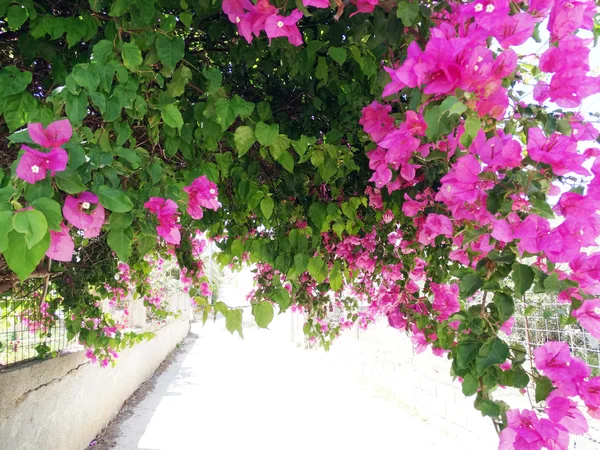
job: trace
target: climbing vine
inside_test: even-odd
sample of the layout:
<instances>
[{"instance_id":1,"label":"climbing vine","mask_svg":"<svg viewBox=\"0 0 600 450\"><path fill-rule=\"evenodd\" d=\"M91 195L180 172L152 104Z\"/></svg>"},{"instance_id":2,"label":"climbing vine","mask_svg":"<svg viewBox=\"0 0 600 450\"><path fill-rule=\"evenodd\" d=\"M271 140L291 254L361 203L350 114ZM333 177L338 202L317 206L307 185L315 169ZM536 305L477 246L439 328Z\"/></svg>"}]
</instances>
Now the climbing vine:
<instances>
[{"instance_id":1,"label":"climbing vine","mask_svg":"<svg viewBox=\"0 0 600 450\"><path fill-rule=\"evenodd\" d=\"M533 351L507 342L517 301L527 303L530 292L553 294L570 308L566 322L600 338L600 254L593 252L600 232L600 170L596 113L581 110L582 101L600 91L600 78L590 73L590 49L600 30L596 4L590 0L477 0L470 2L349 0L258 1L242 0L106 0L41 2L0 0L0 291L8 299L35 293L44 305L44 321L59 308L66 312L69 337L85 343L89 357L107 365L124 346L148 336L119 331L98 305L101 298L137 295L159 316L166 314L160 296L146 279L167 257L176 260L186 289L203 311L224 314L228 330L242 334L241 311L206 300L210 290L200 256L208 238L218 245L221 265L255 264L257 287L250 300L258 326L267 327L276 312L292 308L306 312L305 334L327 347L344 328L367 326L382 315L395 328L409 332L418 352L428 349L452 361L451 375L460 379L464 395L475 397L474 406L500 431L500 449L568 448L569 435L588 431L584 410L592 417L600 417L600 378L562 342L549 342ZM536 390L531 410L515 410L493 398L498 385ZM343 311L340 321L328 319L333 308Z\"/></svg>"}]
</instances>

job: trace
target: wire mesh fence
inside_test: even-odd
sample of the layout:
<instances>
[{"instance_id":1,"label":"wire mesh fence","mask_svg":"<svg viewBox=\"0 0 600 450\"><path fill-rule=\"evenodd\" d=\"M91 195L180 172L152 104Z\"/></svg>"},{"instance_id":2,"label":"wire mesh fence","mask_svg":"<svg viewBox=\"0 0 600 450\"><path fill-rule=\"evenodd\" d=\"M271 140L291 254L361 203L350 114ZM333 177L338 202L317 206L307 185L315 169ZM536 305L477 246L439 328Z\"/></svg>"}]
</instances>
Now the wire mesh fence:
<instances>
[{"instance_id":1,"label":"wire mesh fence","mask_svg":"<svg viewBox=\"0 0 600 450\"><path fill-rule=\"evenodd\" d=\"M36 298L15 300L9 297L0 300L0 371L14 364L34 359L39 359L57 355L62 352L83 349L76 336L70 341L67 337L64 312L60 309L50 312L48 310L48 304ZM124 330L128 325L128 311L127 304L107 302L103 305L104 311L113 319L117 329Z\"/></svg>"},{"instance_id":2,"label":"wire mesh fence","mask_svg":"<svg viewBox=\"0 0 600 450\"><path fill-rule=\"evenodd\" d=\"M68 341L65 327L64 314L62 310L54 311L51 315L47 310L47 303L35 299L27 300L16 300L7 298L0 300L0 370L16 363L36 358L42 358L53 355L65 350L75 349L80 347L76 340Z\"/></svg>"},{"instance_id":3,"label":"wire mesh fence","mask_svg":"<svg viewBox=\"0 0 600 450\"><path fill-rule=\"evenodd\" d=\"M515 316L515 322L511 334L507 338L508 342L521 343L531 353L539 346L549 341L562 341L569 344L572 354L584 360L591 368L594 376L600 375L600 346L598 340L585 331L578 323L568 324L569 312L569 305L557 302L555 297L547 295L538 295L535 304L529 303L520 303L516 305Z\"/></svg>"}]
</instances>

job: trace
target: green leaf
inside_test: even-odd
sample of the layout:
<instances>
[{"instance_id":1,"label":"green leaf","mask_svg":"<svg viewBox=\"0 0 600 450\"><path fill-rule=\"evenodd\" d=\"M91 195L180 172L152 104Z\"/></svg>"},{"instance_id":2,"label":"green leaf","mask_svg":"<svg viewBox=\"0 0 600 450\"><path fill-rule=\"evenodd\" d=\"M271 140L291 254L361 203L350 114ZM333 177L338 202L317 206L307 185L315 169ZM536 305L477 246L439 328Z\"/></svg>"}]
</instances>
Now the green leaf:
<instances>
[{"instance_id":1,"label":"green leaf","mask_svg":"<svg viewBox=\"0 0 600 450\"><path fill-rule=\"evenodd\" d=\"M124 66L131 70L137 70L143 61L141 51L137 45L132 42L123 44L121 53L123 61Z\"/></svg>"},{"instance_id":2,"label":"green leaf","mask_svg":"<svg viewBox=\"0 0 600 450\"><path fill-rule=\"evenodd\" d=\"M112 188L106 185L102 185L94 192L98 195L99 201L103 206L111 211L122 213L130 211L133 207L133 203L125 193L118 189Z\"/></svg>"},{"instance_id":3,"label":"green leaf","mask_svg":"<svg viewBox=\"0 0 600 450\"><path fill-rule=\"evenodd\" d=\"M9 242L8 241L8 236L9 232L13 229L12 221L13 213L12 211L0 211L0 252L4 252L8 247Z\"/></svg>"},{"instance_id":4,"label":"green leaf","mask_svg":"<svg viewBox=\"0 0 600 450\"><path fill-rule=\"evenodd\" d=\"M493 365L505 362L509 354L509 346L499 338L496 337L484 343L479 352L476 358L476 369L478 374L482 375L487 368Z\"/></svg>"},{"instance_id":5,"label":"green leaf","mask_svg":"<svg viewBox=\"0 0 600 450\"><path fill-rule=\"evenodd\" d=\"M101 65L106 63L111 55L114 53L113 48L113 43L109 40L104 39L97 42L93 47L93 60Z\"/></svg>"},{"instance_id":6,"label":"green leaf","mask_svg":"<svg viewBox=\"0 0 600 450\"><path fill-rule=\"evenodd\" d=\"M555 388L552 383L552 382L548 377L544 376L536 376L535 379L535 401L539 403L545 400L548 396Z\"/></svg>"},{"instance_id":7,"label":"green leaf","mask_svg":"<svg viewBox=\"0 0 600 450\"><path fill-rule=\"evenodd\" d=\"M273 306L270 302L266 301L262 301L257 303L252 306L252 313L258 326L261 328L266 328L272 321L274 317L274 310Z\"/></svg>"},{"instance_id":8,"label":"green leaf","mask_svg":"<svg viewBox=\"0 0 600 450\"><path fill-rule=\"evenodd\" d=\"M435 104L434 106L426 110L424 115L424 119L427 124L426 136L429 140L434 141L439 137L440 106Z\"/></svg>"},{"instance_id":9,"label":"green leaf","mask_svg":"<svg viewBox=\"0 0 600 450\"><path fill-rule=\"evenodd\" d=\"M79 85L85 88L90 92L96 91L100 83L100 78L97 70L95 64L77 64L73 69L72 73L74 81Z\"/></svg>"},{"instance_id":10,"label":"green leaf","mask_svg":"<svg viewBox=\"0 0 600 450\"><path fill-rule=\"evenodd\" d=\"M152 181L155 184L159 182L162 176L163 172L163 171L162 167L159 162L155 162L151 164L150 164L147 169L149 174L151 175Z\"/></svg>"},{"instance_id":11,"label":"green leaf","mask_svg":"<svg viewBox=\"0 0 600 450\"><path fill-rule=\"evenodd\" d=\"M465 130L468 135L472 138L475 138L481 129L481 121L479 118L475 117L469 117L465 122Z\"/></svg>"},{"instance_id":12,"label":"green leaf","mask_svg":"<svg viewBox=\"0 0 600 450\"><path fill-rule=\"evenodd\" d=\"M21 5L13 5L8 8L6 19L11 29L15 30L22 26L25 22L29 16L28 10L25 6Z\"/></svg>"},{"instance_id":13,"label":"green leaf","mask_svg":"<svg viewBox=\"0 0 600 450\"><path fill-rule=\"evenodd\" d=\"M236 129L234 135L234 140L238 153L238 157L242 157L243 155L247 153L256 140L255 136L254 131L251 127L245 126L241 126Z\"/></svg>"},{"instance_id":14,"label":"green leaf","mask_svg":"<svg viewBox=\"0 0 600 450\"><path fill-rule=\"evenodd\" d=\"M448 116L456 115L460 115L469 108L462 103L454 96L450 96L443 101L440 106L440 112L443 113L448 112Z\"/></svg>"},{"instance_id":15,"label":"green leaf","mask_svg":"<svg viewBox=\"0 0 600 450\"><path fill-rule=\"evenodd\" d=\"M181 96L185 92L185 87L192 79L192 72L186 65L181 65L174 73L171 81L167 87L167 93L172 96L177 97Z\"/></svg>"},{"instance_id":16,"label":"green leaf","mask_svg":"<svg viewBox=\"0 0 600 450\"><path fill-rule=\"evenodd\" d=\"M31 205L37 210L43 213L46 219L48 226L48 228L54 231L61 231L61 223L63 218L60 205L55 201L49 198L41 197L31 202Z\"/></svg>"},{"instance_id":17,"label":"green leaf","mask_svg":"<svg viewBox=\"0 0 600 450\"><path fill-rule=\"evenodd\" d=\"M111 230L124 230L129 227L130 227L133 221L133 215L126 213L115 213L113 212L110 217L108 228Z\"/></svg>"},{"instance_id":18,"label":"green leaf","mask_svg":"<svg viewBox=\"0 0 600 450\"><path fill-rule=\"evenodd\" d=\"M347 57L347 51L343 48L333 47L329 47L328 51L328 55L336 62L341 65L346 61Z\"/></svg>"},{"instance_id":19,"label":"green leaf","mask_svg":"<svg viewBox=\"0 0 600 450\"><path fill-rule=\"evenodd\" d=\"M343 284L343 278L341 268L341 264L339 260L336 260L329 275L330 286L333 291L337 291L340 290Z\"/></svg>"},{"instance_id":20,"label":"green leaf","mask_svg":"<svg viewBox=\"0 0 600 450\"><path fill-rule=\"evenodd\" d=\"M165 67L169 69L174 69L177 63L183 59L184 57L185 44L182 38L177 36L171 39L164 35L161 34L156 37L155 45L157 50L158 56Z\"/></svg>"},{"instance_id":21,"label":"green leaf","mask_svg":"<svg viewBox=\"0 0 600 450\"><path fill-rule=\"evenodd\" d=\"M497 292L493 298L493 302L496 306L498 310L501 323L503 323L511 317L514 313L514 302L511 296L503 293Z\"/></svg>"},{"instance_id":22,"label":"green leaf","mask_svg":"<svg viewBox=\"0 0 600 450\"><path fill-rule=\"evenodd\" d=\"M28 85L32 82L32 73L27 71L21 71L14 66L9 66L4 68L0 69L0 84L3 88L0 92L0 98L20 93L26 90Z\"/></svg>"},{"instance_id":23,"label":"green leaf","mask_svg":"<svg viewBox=\"0 0 600 450\"><path fill-rule=\"evenodd\" d=\"M67 115L71 122L77 124L81 123L88 113L87 109L89 104L86 95L82 93L78 95L74 95L67 91L65 92L66 108L65 108Z\"/></svg>"},{"instance_id":24,"label":"green leaf","mask_svg":"<svg viewBox=\"0 0 600 450\"><path fill-rule=\"evenodd\" d=\"M242 323L243 314L241 309L232 309L227 312L226 317L226 328L232 335L236 330L242 339L243 338Z\"/></svg>"},{"instance_id":25,"label":"green leaf","mask_svg":"<svg viewBox=\"0 0 600 450\"><path fill-rule=\"evenodd\" d=\"M462 386L462 391L464 395L468 397L473 395L477 392L479 385L478 379L470 373L469 373L464 376Z\"/></svg>"},{"instance_id":26,"label":"green leaf","mask_svg":"<svg viewBox=\"0 0 600 450\"><path fill-rule=\"evenodd\" d=\"M477 405L477 410L478 408L483 416L495 417L499 417L502 411L500 405L496 402L489 400L485 399L480 401Z\"/></svg>"},{"instance_id":27,"label":"green leaf","mask_svg":"<svg viewBox=\"0 0 600 450\"><path fill-rule=\"evenodd\" d=\"M36 114L38 105L32 94L28 91L25 91L18 94L12 95L5 98L3 107L4 109L4 119L8 127L11 132L24 125L32 121L32 116ZM0 109L2 107L0 101Z\"/></svg>"},{"instance_id":28,"label":"green leaf","mask_svg":"<svg viewBox=\"0 0 600 450\"><path fill-rule=\"evenodd\" d=\"M133 238L132 230L129 228L124 230L111 230L108 234L107 238L107 242L110 248L116 252L120 260L126 262L131 254L131 250Z\"/></svg>"},{"instance_id":29,"label":"green leaf","mask_svg":"<svg viewBox=\"0 0 600 450\"><path fill-rule=\"evenodd\" d=\"M320 231L324 222L327 216L327 206L322 203L318 202L312 204L309 208L309 216L311 220L312 220Z\"/></svg>"},{"instance_id":30,"label":"green leaf","mask_svg":"<svg viewBox=\"0 0 600 450\"><path fill-rule=\"evenodd\" d=\"M478 291L483 285L483 281L477 274L473 273L469 273L463 277L460 281L459 286L461 297L466 298L470 297Z\"/></svg>"},{"instance_id":31,"label":"green leaf","mask_svg":"<svg viewBox=\"0 0 600 450\"><path fill-rule=\"evenodd\" d=\"M132 2L131 0L114 0L109 11L109 15L113 17L118 17L123 15L129 9Z\"/></svg>"},{"instance_id":32,"label":"green leaf","mask_svg":"<svg viewBox=\"0 0 600 450\"><path fill-rule=\"evenodd\" d=\"M512 278L514 282L514 291L516 296L522 298L524 294L531 286L535 277L535 273L529 266L515 262L512 266Z\"/></svg>"},{"instance_id":33,"label":"green leaf","mask_svg":"<svg viewBox=\"0 0 600 450\"><path fill-rule=\"evenodd\" d=\"M69 169L65 169L67 170L61 172L57 172L55 176L55 180L59 189L69 194L75 194L80 193L86 190L86 187L82 183L81 178L79 174Z\"/></svg>"},{"instance_id":34,"label":"green leaf","mask_svg":"<svg viewBox=\"0 0 600 450\"><path fill-rule=\"evenodd\" d=\"M231 101L225 98L221 98L216 101L215 105L216 117L216 121L220 124L223 131L227 130L233 123L237 117L237 113Z\"/></svg>"},{"instance_id":35,"label":"green leaf","mask_svg":"<svg viewBox=\"0 0 600 450\"><path fill-rule=\"evenodd\" d=\"M470 363L474 360L480 347L480 344L476 342L461 342L457 345L456 352L456 364L459 369L463 369L467 368Z\"/></svg>"},{"instance_id":36,"label":"green leaf","mask_svg":"<svg viewBox=\"0 0 600 450\"><path fill-rule=\"evenodd\" d=\"M26 200L31 204L35 200L42 197L52 198L55 192L51 185L50 181L48 179L44 179L39 181L32 185L27 185L25 189L24 195Z\"/></svg>"},{"instance_id":37,"label":"green leaf","mask_svg":"<svg viewBox=\"0 0 600 450\"><path fill-rule=\"evenodd\" d=\"M6 262L9 267L18 277L23 282L36 268L48 249L50 244L50 236L47 232L41 240L30 248L27 245L25 235L14 230L9 232L8 237L8 248L3 253Z\"/></svg>"},{"instance_id":38,"label":"green leaf","mask_svg":"<svg viewBox=\"0 0 600 450\"><path fill-rule=\"evenodd\" d=\"M293 173L294 171L294 160L291 154L287 151L283 151L279 157L278 156L277 160L288 172Z\"/></svg>"},{"instance_id":39,"label":"green leaf","mask_svg":"<svg viewBox=\"0 0 600 450\"><path fill-rule=\"evenodd\" d=\"M264 217L268 220L271 216L273 212L274 206L274 202L272 198L273 197L266 197L260 202L260 207Z\"/></svg>"},{"instance_id":40,"label":"green leaf","mask_svg":"<svg viewBox=\"0 0 600 450\"><path fill-rule=\"evenodd\" d=\"M406 1L398 2L398 6L396 16L402 20L403 27L409 27L414 24L417 17L419 13L419 5L417 1L411 2Z\"/></svg>"},{"instance_id":41,"label":"green leaf","mask_svg":"<svg viewBox=\"0 0 600 450\"><path fill-rule=\"evenodd\" d=\"M289 293L286 289L282 287L277 287L273 294L272 300L276 302L279 306L280 312L284 312L288 308L291 303L291 299Z\"/></svg>"},{"instance_id":42,"label":"green leaf","mask_svg":"<svg viewBox=\"0 0 600 450\"><path fill-rule=\"evenodd\" d=\"M222 75L219 69L215 68L210 68L204 67L202 73L205 78L209 81L208 89L206 90L210 93L214 93L221 87L222 81Z\"/></svg>"},{"instance_id":43,"label":"green leaf","mask_svg":"<svg viewBox=\"0 0 600 450\"><path fill-rule=\"evenodd\" d=\"M298 275L304 273L307 269L309 259L307 254L305 253L297 253L294 257L294 267Z\"/></svg>"},{"instance_id":44,"label":"green leaf","mask_svg":"<svg viewBox=\"0 0 600 450\"><path fill-rule=\"evenodd\" d=\"M161 109L161 116L164 122L169 126L180 130L182 127L184 122L181 113L177 107L173 104L164 105Z\"/></svg>"},{"instance_id":45,"label":"green leaf","mask_svg":"<svg viewBox=\"0 0 600 450\"><path fill-rule=\"evenodd\" d=\"M257 123L255 131L256 137L261 145L268 146L274 143L278 137L279 133L279 124L266 124L262 121Z\"/></svg>"},{"instance_id":46,"label":"green leaf","mask_svg":"<svg viewBox=\"0 0 600 450\"><path fill-rule=\"evenodd\" d=\"M237 115L239 115L241 119L245 119L247 117L251 115L255 107L254 103L245 100L236 94L233 97L230 102L231 106Z\"/></svg>"},{"instance_id":47,"label":"green leaf","mask_svg":"<svg viewBox=\"0 0 600 450\"><path fill-rule=\"evenodd\" d=\"M327 62L325 57L319 56L317 65L315 73L316 78L320 80L323 80L324 83L327 83L328 77L329 72Z\"/></svg>"},{"instance_id":48,"label":"green leaf","mask_svg":"<svg viewBox=\"0 0 600 450\"><path fill-rule=\"evenodd\" d=\"M307 268L311 276L319 283L323 282L326 276L326 273L324 273L324 267L325 267L323 259L319 255L310 259Z\"/></svg>"},{"instance_id":49,"label":"green leaf","mask_svg":"<svg viewBox=\"0 0 600 450\"><path fill-rule=\"evenodd\" d=\"M25 240L28 248L31 249L33 246L41 241L47 233L48 228L48 224L44 214L36 210L25 210L27 211L17 212L13 217L12 225L14 230L25 235Z\"/></svg>"},{"instance_id":50,"label":"green leaf","mask_svg":"<svg viewBox=\"0 0 600 450\"><path fill-rule=\"evenodd\" d=\"M520 367L514 367L513 369L506 371L500 371L498 379L499 384L505 386L509 386L519 388L524 388L528 386L530 379L526 372Z\"/></svg>"}]
</instances>

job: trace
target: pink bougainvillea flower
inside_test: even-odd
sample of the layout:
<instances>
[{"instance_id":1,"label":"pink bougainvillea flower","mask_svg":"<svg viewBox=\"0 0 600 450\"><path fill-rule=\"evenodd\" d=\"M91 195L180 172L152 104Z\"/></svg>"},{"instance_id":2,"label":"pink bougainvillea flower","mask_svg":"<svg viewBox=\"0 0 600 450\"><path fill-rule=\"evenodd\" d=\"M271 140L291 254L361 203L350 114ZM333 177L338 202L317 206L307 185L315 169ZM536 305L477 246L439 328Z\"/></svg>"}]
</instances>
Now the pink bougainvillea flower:
<instances>
[{"instance_id":1,"label":"pink bougainvillea flower","mask_svg":"<svg viewBox=\"0 0 600 450\"><path fill-rule=\"evenodd\" d=\"M509 136L504 136L500 130L497 135L487 140L484 132L480 131L474 140L470 148L471 152L477 155L481 158L482 162L489 166L489 170L494 171L501 168L513 168L519 165L522 159L522 148L520 144Z\"/></svg>"},{"instance_id":2,"label":"pink bougainvillea flower","mask_svg":"<svg viewBox=\"0 0 600 450\"><path fill-rule=\"evenodd\" d=\"M66 220L72 225L78 228L85 230L91 227L99 222L100 218L104 221L104 207L98 203L98 197L94 194L90 192L83 192L77 197L69 195L65 200L63 207L63 214ZM92 211L99 210L93 217L91 208L93 204L97 207Z\"/></svg>"},{"instance_id":3,"label":"pink bougainvillea flower","mask_svg":"<svg viewBox=\"0 0 600 450\"><path fill-rule=\"evenodd\" d=\"M555 450L568 450L569 436L565 429L561 426L556 426L551 420L538 418L534 411L526 410L518 411L513 409L506 412L508 425L500 434L500 439L499 450L540 450L544 448Z\"/></svg>"},{"instance_id":4,"label":"pink bougainvillea flower","mask_svg":"<svg viewBox=\"0 0 600 450\"><path fill-rule=\"evenodd\" d=\"M600 299L594 299L592 300L585 300L580 307L572 312L572 315L577 318L580 324L593 336L600 339Z\"/></svg>"},{"instance_id":5,"label":"pink bougainvillea flower","mask_svg":"<svg viewBox=\"0 0 600 450\"><path fill-rule=\"evenodd\" d=\"M564 427L569 433L579 435L584 434L588 432L588 426L587 421L577 406L575 402L567 398L551 394L551 398L547 399L547 406L545 410L551 421Z\"/></svg>"},{"instance_id":6,"label":"pink bougainvillea flower","mask_svg":"<svg viewBox=\"0 0 600 450\"><path fill-rule=\"evenodd\" d=\"M598 203L589 198L577 193L571 192L567 192L562 194L555 210L557 210L565 217L583 221L586 221L595 214L598 209Z\"/></svg>"},{"instance_id":7,"label":"pink bougainvillea flower","mask_svg":"<svg viewBox=\"0 0 600 450\"><path fill-rule=\"evenodd\" d=\"M438 214L429 214L421 231L418 238L419 242L425 245L430 245L435 246L435 238L440 235L448 237L452 237L453 227L451 220L446 216Z\"/></svg>"},{"instance_id":8,"label":"pink bougainvillea flower","mask_svg":"<svg viewBox=\"0 0 600 450\"><path fill-rule=\"evenodd\" d=\"M303 44L302 36L296 24L303 17L303 13L299 9L294 9L289 16L282 16L275 14L268 17L265 22L265 31L269 39L269 43L273 38L282 37L287 37L290 43L295 46L299 46Z\"/></svg>"},{"instance_id":9,"label":"pink bougainvillea flower","mask_svg":"<svg viewBox=\"0 0 600 450\"><path fill-rule=\"evenodd\" d=\"M546 17L550 11L553 5L554 0L531 0L529 3L529 13L537 17Z\"/></svg>"},{"instance_id":10,"label":"pink bougainvillea flower","mask_svg":"<svg viewBox=\"0 0 600 450\"><path fill-rule=\"evenodd\" d=\"M85 356L89 359L92 364L94 364L97 362L97 358L94 353L94 350L91 348L87 348L85 352Z\"/></svg>"},{"instance_id":11,"label":"pink bougainvillea flower","mask_svg":"<svg viewBox=\"0 0 600 450\"><path fill-rule=\"evenodd\" d=\"M536 20L529 14L524 12L513 15L507 15L500 21L495 23L492 30L492 35L497 38L500 44L503 48L507 48L511 46L517 46L523 44L526 40L532 36Z\"/></svg>"},{"instance_id":12,"label":"pink bougainvillea flower","mask_svg":"<svg viewBox=\"0 0 600 450\"><path fill-rule=\"evenodd\" d=\"M222 9L232 23L240 23L240 17L248 11L252 10L254 6L250 0L223 0L222 5Z\"/></svg>"},{"instance_id":13,"label":"pink bougainvillea flower","mask_svg":"<svg viewBox=\"0 0 600 450\"><path fill-rule=\"evenodd\" d=\"M303 4L307 7L312 6L318 8L329 8L330 4L329 0L302 0Z\"/></svg>"},{"instance_id":14,"label":"pink bougainvillea flower","mask_svg":"<svg viewBox=\"0 0 600 450\"><path fill-rule=\"evenodd\" d=\"M594 377L586 381L583 381L579 386L579 395L584 402L587 407L593 410L597 411L600 407L600 377Z\"/></svg>"},{"instance_id":15,"label":"pink bougainvillea flower","mask_svg":"<svg viewBox=\"0 0 600 450\"><path fill-rule=\"evenodd\" d=\"M534 361L537 368L545 373L550 379L555 379L565 372L568 371L571 359L570 349L568 344L564 342L551 341L535 349L534 354Z\"/></svg>"},{"instance_id":16,"label":"pink bougainvillea flower","mask_svg":"<svg viewBox=\"0 0 600 450\"><path fill-rule=\"evenodd\" d=\"M372 140L377 143L381 141L389 133L394 130L394 120L389 114L391 111L391 105L383 105L375 101L363 108L361 117L359 122L363 127L364 131L369 134Z\"/></svg>"},{"instance_id":17,"label":"pink bougainvillea flower","mask_svg":"<svg viewBox=\"0 0 600 450\"><path fill-rule=\"evenodd\" d=\"M570 0L556 0L551 10L548 24L548 28L551 33L552 40L559 40L570 34L580 28L585 19L586 11L588 7L593 7L594 1Z\"/></svg>"},{"instance_id":18,"label":"pink bougainvillea flower","mask_svg":"<svg viewBox=\"0 0 600 450\"><path fill-rule=\"evenodd\" d=\"M50 246L45 255L56 261L71 262L74 251L74 242L69 233L69 228L65 224L61 223L61 231L56 231L50 230Z\"/></svg>"},{"instance_id":19,"label":"pink bougainvillea flower","mask_svg":"<svg viewBox=\"0 0 600 450\"><path fill-rule=\"evenodd\" d=\"M237 24L239 33L250 43L253 41L253 35L257 37L261 34L259 33L264 30L266 19L279 10L267 1L269 0L259 0L250 11L242 15L234 17Z\"/></svg>"},{"instance_id":20,"label":"pink bougainvillea flower","mask_svg":"<svg viewBox=\"0 0 600 450\"><path fill-rule=\"evenodd\" d=\"M189 200L187 211L190 216L195 219L202 219L203 215L202 207L216 211L221 206L218 200L218 190L216 184L212 182L204 175L195 179L190 186L183 187L183 190L188 194Z\"/></svg>"},{"instance_id":21,"label":"pink bougainvillea flower","mask_svg":"<svg viewBox=\"0 0 600 450\"><path fill-rule=\"evenodd\" d=\"M102 226L103 226L105 218L105 212L104 208L100 204L98 208L97 206L90 214L93 219L92 224L88 228L84 230L83 236L88 239L96 237L100 234Z\"/></svg>"},{"instance_id":22,"label":"pink bougainvillea flower","mask_svg":"<svg viewBox=\"0 0 600 450\"><path fill-rule=\"evenodd\" d=\"M415 351L417 354L421 353L425 351L429 345L427 338L424 332L419 329L414 323L412 326L412 334L410 337L412 343L415 347Z\"/></svg>"},{"instance_id":23,"label":"pink bougainvillea flower","mask_svg":"<svg viewBox=\"0 0 600 450\"><path fill-rule=\"evenodd\" d=\"M587 73L590 69L589 62L589 56L590 50L588 46L591 40L583 39L574 35L570 35L559 41L558 46L551 46L541 55L539 65L540 70L551 73L554 72L562 72L568 70L581 70Z\"/></svg>"},{"instance_id":24,"label":"pink bougainvillea flower","mask_svg":"<svg viewBox=\"0 0 600 450\"><path fill-rule=\"evenodd\" d=\"M160 225L156 227L158 235L162 237L168 244L179 245L181 239L180 228L178 213L178 206L173 200L156 197L151 197L144 205L145 208L156 215Z\"/></svg>"},{"instance_id":25,"label":"pink bougainvillea flower","mask_svg":"<svg viewBox=\"0 0 600 450\"><path fill-rule=\"evenodd\" d=\"M42 147L50 149L59 147L65 143L68 142L72 135L72 128L68 119L63 119L51 123L45 130L41 123L30 123L27 128L29 135L34 142Z\"/></svg>"},{"instance_id":26,"label":"pink bougainvillea flower","mask_svg":"<svg viewBox=\"0 0 600 450\"><path fill-rule=\"evenodd\" d=\"M465 4L462 8L462 12L465 16L474 18L478 25L485 29L489 30L493 29L494 25L509 15L509 4L508 0L478 0L476 1Z\"/></svg>"},{"instance_id":27,"label":"pink bougainvillea flower","mask_svg":"<svg viewBox=\"0 0 600 450\"><path fill-rule=\"evenodd\" d=\"M600 252L588 255L582 254L576 258L569 262L569 266L573 272L571 278L574 281L578 282L581 289L585 292L592 295L600 295ZM573 293L570 294L581 300L580 296L578 297Z\"/></svg>"},{"instance_id":28,"label":"pink bougainvillea flower","mask_svg":"<svg viewBox=\"0 0 600 450\"><path fill-rule=\"evenodd\" d=\"M423 63L415 67L420 83L426 85L423 91L426 94L447 94L454 91L461 80L462 71L455 58L458 48L454 48L454 41L450 41L446 39L432 38L427 44L423 58Z\"/></svg>"},{"instance_id":29,"label":"pink bougainvillea flower","mask_svg":"<svg viewBox=\"0 0 600 450\"><path fill-rule=\"evenodd\" d=\"M393 328L401 330L405 329L407 325L407 322L405 318L400 312L396 311L387 314L388 322L389 325Z\"/></svg>"},{"instance_id":30,"label":"pink bougainvillea flower","mask_svg":"<svg viewBox=\"0 0 600 450\"><path fill-rule=\"evenodd\" d=\"M551 101L555 102L558 106L566 108L573 108L578 107L583 99L600 91L600 77L591 77L581 70L569 70L557 73L553 76L549 86L548 92Z\"/></svg>"},{"instance_id":31,"label":"pink bougainvillea flower","mask_svg":"<svg viewBox=\"0 0 600 450\"><path fill-rule=\"evenodd\" d=\"M513 327L515 322L515 318L516 317L512 316L505 322L502 325L499 330L503 332L507 335L511 335L513 331Z\"/></svg>"},{"instance_id":32,"label":"pink bougainvillea flower","mask_svg":"<svg viewBox=\"0 0 600 450\"><path fill-rule=\"evenodd\" d=\"M438 318L440 320L446 320L453 314L460 311L460 304L458 300L459 290L459 285L455 283L451 285L432 283L431 282L430 287L434 295L433 308L435 310L439 313Z\"/></svg>"},{"instance_id":33,"label":"pink bougainvillea flower","mask_svg":"<svg viewBox=\"0 0 600 450\"><path fill-rule=\"evenodd\" d=\"M375 7L379 4L379 0L351 0L352 4L356 5L357 11L351 14L350 17L351 17L359 13L370 13L374 11Z\"/></svg>"},{"instance_id":34,"label":"pink bougainvillea flower","mask_svg":"<svg viewBox=\"0 0 600 450\"><path fill-rule=\"evenodd\" d=\"M577 152L577 142L564 135L558 133L554 133L547 139L540 128L535 127L531 127L528 133L527 151L532 160L542 162L551 166L555 174L560 175L565 175L571 171L584 176L589 175L589 171L581 166L586 158Z\"/></svg>"},{"instance_id":35,"label":"pink bougainvillea flower","mask_svg":"<svg viewBox=\"0 0 600 450\"><path fill-rule=\"evenodd\" d=\"M514 228L504 219L499 220L493 220L493 230L490 236L501 242L507 243L512 241L514 238Z\"/></svg>"},{"instance_id":36,"label":"pink bougainvillea flower","mask_svg":"<svg viewBox=\"0 0 600 450\"><path fill-rule=\"evenodd\" d=\"M68 154L63 148L53 148L48 152L43 152L36 150L24 145L22 148L24 152L17 166L16 171L17 176L30 184L34 184L38 181L43 180L46 176L48 170L53 177L56 172L65 171L68 160Z\"/></svg>"}]
</instances>

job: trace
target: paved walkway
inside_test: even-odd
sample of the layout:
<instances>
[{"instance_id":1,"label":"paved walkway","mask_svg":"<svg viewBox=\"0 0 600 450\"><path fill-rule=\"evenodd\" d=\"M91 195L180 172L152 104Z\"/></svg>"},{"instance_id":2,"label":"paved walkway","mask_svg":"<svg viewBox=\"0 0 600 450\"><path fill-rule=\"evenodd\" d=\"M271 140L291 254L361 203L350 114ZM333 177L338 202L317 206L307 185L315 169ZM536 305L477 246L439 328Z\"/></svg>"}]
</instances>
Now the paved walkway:
<instances>
[{"instance_id":1,"label":"paved walkway","mask_svg":"<svg viewBox=\"0 0 600 450\"><path fill-rule=\"evenodd\" d=\"M244 340L225 331L223 321L203 327L195 324L191 330L199 336L187 345L170 366L158 379L152 392L132 410L134 414L120 424L120 436L117 440L116 450L160 450L231 449L284 450L425 449L464 450L470 447L441 433L394 402L378 397L370 388L359 383L348 374L337 369L334 360L322 351L297 349L290 342L288 317L279 317L270 330L246 329Z\"/></svg>"}]
</instances>

